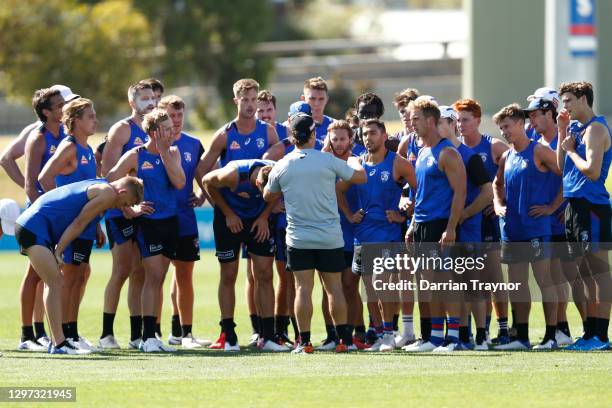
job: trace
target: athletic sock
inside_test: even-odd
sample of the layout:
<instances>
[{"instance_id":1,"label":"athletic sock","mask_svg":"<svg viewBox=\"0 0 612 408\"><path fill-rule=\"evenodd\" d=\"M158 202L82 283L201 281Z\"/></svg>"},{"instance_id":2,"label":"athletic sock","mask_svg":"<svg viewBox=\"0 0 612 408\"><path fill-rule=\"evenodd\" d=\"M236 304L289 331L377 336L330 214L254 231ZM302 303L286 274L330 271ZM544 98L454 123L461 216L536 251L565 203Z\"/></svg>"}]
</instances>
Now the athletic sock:
<instances>
[{"instance_id":1,"label":"athletic sock","mask_svg":"<svg viewBox=\"0 0 612 408\"><path fill-rule=\"evenodd\" d=\"M377 339L381 339L383 337L384 331L384 325L375 328L376 332L376 335Z\"/></svg>"},{"instance_id":2,"label":"athletic sock","mask_svg":"<svg viewBox=\"0 0 612 408\"><path fill-rule=\"evenodd\" d=\"M423 341L424 342L425 342L429 341L431 337L432 327L432 319L429 317L425 318L420 318L420 325L421 337Z\"/></svg>"},{"instance_id":3,"label":"athletic sock","mask_svg":"<svg viewBox=\"0 0 612 408\"><path fill-rule=\"evenodd\" d=\"M354 332L355 330L355 335L365 335L366 332L365 325L358 325L360 326L355 326Z\"/></svg>"},{"instance_id":4,"label":"athletic sock","mask_svg":"<svg viewBox=\"0 0 612 408\"><path fill-rule=\"evenodd\" d=\"M161 324L160 323L156 323L155 328L155 333L159 335L161 337L162 337L161 326Z\"/></svg>"},{"instance_id":5,"label":"athletic sock","mask_svg":"<svg viewBox=\"0 0 612 408\"><path fill-rule=\"evenodd\" d=\"M517 328L516 325L516 314L514 309L511 310L512 319L512 323L511 327L515 329Z\"/></svg>"},{"instance_id":6,"label":"athletic sock","mask_svg":"<svg viewBox=\"0 0 612 408\"><path fill-rule=\"evenodd\" d=\"M353 328L351 325L343 324L345 325L340 325L336 326L336 332L344 345L349 346L353 344L352 341L352 334Z\"/></svg>"},{"instance_id":7,"label":"athletic sock","mask_svg":"<svg viewBox=\"0 0 612 408\"><path fill-rule=\"evenodd\" d=\"M441 345L444 341L444 317L437 317L435 318L431 318L431 335L429 341L433 344L437 346Z\"/></svg>"},{"instance_id":8,"label":"athletic sock","mask_svg":"<svg viewBox=\"0 0 612 408\"><path fill-rule=\"evenodd\" d=\"M305 345L311 342L311 332L309 331L302 331L304 332L300 332L299 336L300 340L300 345Z\"/></svg>"},{"instance_id":9,"label":"athletic sock","mask_svg":"<svg viewBox=\"0 0 612 408\"><path fill-rule=\"evenodd\" d=\"M566 336L571 337L569 326L567 321L557 322L557 330L558 330L565 334Z\"/></svg>"},{"instance_id":10,"label":"athletic sock","mask_svg":"<svg viewBox=\"0 0 612 408\"><path fill-rule=\"evenodd\" d=\"M451 341L455 343L459 342L459 326L460 318L458 317L448 317L447 320L447 338Z\"/></svg>"},{"instance_id":11,"label":"athletic sock","mask_svg":"<svg viewBox=\"0 0 612 408\"><path fill-rule=\"evenodd\" d=\"M70 324L68 323L62 323L62 331L65 338L71 338L70 328Z\"/></svg>"},{"instance_id":12,"label":"athletic sock","mask_svg":"<svg viewBox=\"0 0 612 408\"><path fill-rule=\"evenodd\" d=\"M584 320L582 321L583 327L583 333L584 335L587 331L587 328L588 324L586 320Z\"/></svg>"},{"instance_id":13,"label":"athletic sock","mask_svg":"<svg viewBox=\"0 0 612 408\"><path fill-rule=\"evenodd\" d=\"M587 317L585 332L583 336L583 339L587 340L591 338L596 335L597 319L596 317Z\"/></svg>"},{"instance_id":14,"label":"athletic sock","mask_svg":"<svg viewBox=\"0 0 612 408\"><path fill-rule=\"evenodd\" d=\"M34 332L33 326L22 326L22 329L21 342L24 342L30 340L34 341L36 340Z\"/></svg>"},{"instance_id":15,"label":"athletic sock","mask_svg":"<svg viewBox=\"0 0 612 408\"><path fill-rule=\"evenodd\" d=\"M181 337L185 338L186 337L191 334L192 334L192 325L183 325L180 327L181 333ZM180 336L176 336L174 337L179 337ZM172 335L174 336L174 334Z\"/></svg>"},{"instance_id":16,"label":"athletic sock","mask_svg":"<svg viewBox=\"0 0 612 408\"><path fill-rule=\"evenodd\" d=\"M469 314L467 320L468 334L469 338L473 338L472 320L472 316L470 315ZM448 327L447 328L448 330Z\"/></svg>"},{"instance_id":17,"label":"athletic sock","mask_svg":"<svg viewBox=\"0 0 612 408\"><path fill-rule=\"evenodd\" d=\"M403 315L402 318L403 333L401 334L405 337L414 337L413 315Z\"/></svg>"},{"instance_id":18,"label":"athletic sock","mask_svg":"<svg viewBox=\"0 0 612 408\"><path fill-rule=\"evenodd\" d=\"M261 336L262 334L264 341L272 340L274 336L274 324L275 322L274 317L267 317L265 318L261 318L262 328Z\"/></svg>"},{"instance_id":19,"label":"athletic sock","mask_svg":"<svg viewBox=\"0 0 612 408\"><path fill-rule=\"evenodd\" d=\"M75 320L74 322L69 322L70 332L71 335L73 340L78 342L80 338L80 336L78 332L78 324Z\"/></svg>"},{"instance_id":20,"label":"athletic sock","mask_svg":"<svg viewBox=\"0 0 612 408\"><path fill-rule=\"evenodd\" d=\"M288 315L284 315L279 317L283 318L282 319L283 325L282 330L282 334L285 334L283 335L288 336L288 330L290 323L290 316Z\"/></svg>"},{"instance_id":21,"label":"athletic sock","mask_svg":"<svg viewBox=\"0 0 612 408\"><path fill-rule=\"evenodd\" d=\"M516 325L517 335L517 339L524 342L528 342L529 340L529 334L528 323L517 323Z\"/></svg>"},{"instance_id":22,"label":"athletic sock","mask_svg":"<svg viewBox=\"0 0 612 408\"><path fill-rule=\"evenodd\" d=\"M284 334L285 327L285 323L284 316L276 315L275 314L274 321L274 330L276 334L280 335Z\"/></svg>"},{"instance_id":23,"label":"athletic sock","mask_svg":"<svg viewBox=\"0 0 612 408\"><path fill-rule=\"evenodd\" d=\"M551 340L555 340L555 338L557 327L556 325L546 325L545 335L543 341Z\"/></svg>"},{"instance_id":24,"label":"athletic sock","mask_svg":"<svg viewBox=\"0 0 612 408\"><path fill-rule=\"evenodd\" d=\"M596 333L599 339L603 342L607 342L608 340L608 335L609 319L601 318L597 318L596 327Z\"/></svg>"},{"instance_id":25,"label":"athletic sock","mask_svg":"<svg viewBox=\"0 0 612 408\"><path fill-rule=\"evenodd\" d=\"M482 343L486 341L486 330L483 326L483 328L477 328L476 331L476 337L475 341L477 345L481 345Z\"/></svg>"},{"instance_id":26,"label":"athletic sock","mask_svg":"<svg viewBox=\"0 0 612 408\"><path fill-rule=\"evenodd\" d=\"M259 333L259 318L256 314L252 314L250 315L249 315L251 323L252 329L252 333L254 334Z\"/></svg>"},{"instance_id":27,"label":"athletic sock","mask_svg":"<svg viewBox=\"0 0 612 408\"><path fill-rule=\"evenodd\" d=\"M143 342L149 339L150 338L155 338L156 322L156 317L154 316L143 316L142 318L143 326L144 324L144 329L142 335L142 340Z\"/></svg>"},{"instance_id":28,"label":"athletic sock","mask_svg":"<svg viewBox=\"0 0 612 408\"><path fill-rule=\"evenodd\" d=\"M260 336L261 338L263 335L263 328L262 317L258 315L257 318L257 332Z\"/></svg>"},{"instance_id":29,"label":"athletic sock","mask_svg":"<svg viewBox=\"0 0 612 408\"><path fill-rule=\"evenodd\" d=\"M394 324L391 320L391 322L383 322L383 335L393 335Z\"/></svg>"},{"instance_id":30,"label":"athletic sock","mask_svg":"<svg viewBox=\"0 0 612 408\"><path fill-rule=\"evenodd\" d=\"M177 313L176 315L172 315L171 322L171 333L173 337L181 337L182 334L181 327L180 317Z\"/></svg>"},{"instance_id":31,"label":"athletic sock","mask_svg":"<svg viewBox=\"0 0 612 408\"><path fill-rule=\"evenodd\" d=\"M393 331L399 331L399 314L394 314L393 317Z\"/></svg>"},{"instance_id":32,"label":"athletic sock","mask_svg":"<svg viewBox=\"0 0 612 408\"><path fill-rule=\"evenodd\" d=\"M114 330L113 330L115 315L114 313L103 313L103 325L102 334L100 338L103 338L109 335L114 335Z\"/></svg>"},{"instance_id":33,"label":"athletic sock","mask_svg":"<svg viewBox=\"0 0 612 408\"><path fill-rule=\"evenodd\" d=\"M506 317L504 318L499 318L497 319L499 328L499 336L508 336L508 318Z\"/></svg>"},{"instance_id":34,"label":"athletic sock","mask_svg":"<svg viewBox=\"0 0 612 408\"><path fill-rule=\"evenodd\" d=\"M44 322L34 322L34 327L36 340L37 339L48 336L47 335L45 329Z\"/></svg>"},{"instance_id":35,"label":"athletic sock","mask_svg":"<svg viewBox=\"0 0 612 408\"><path fill-rule=\"evenodd\" d=\"M331 325L326 325L327 340L335 341L337 344L339 340L338 338L338 334L334 325L333 324Z\"/></svg>"},{"instance_id":36,"label":"athletic sock","mask_svg":"<svg viewBox=\"0 0 612 408\"><path fill-rule=\"evenodd\" d=\"M137 316L130 316L130 328L131 332L130 341L134 341L138 339L143 338L143 317L139 315Z\"/></svg>"},{"instance_id":37,"label":"athletic sock","mask_svg":"<svg viewBox=\"0 0 612 408\"><path fill-rule=\"evenodd\" d=\"M467 326L460 326L459 329L459 341L462 343L469 343L469 331Z\"/></svg>"},{"instance_id":38,"label":"athletic sock","mask_svg":"<svg viewBox=\"0 0 612 408\"><path fill-rule=\"evenodd\" d=\"M485 324L485 328L487 335L490 331L490 325L492 318L492 316L487 314Z\"/></svg>"},{"instance_id":39,"label":"athletic sock","mask_svg":"<svg viewBox=\"0 0 612 408\"><path fill-rule=\"evenodd\" d=\"M291 324L293 328L294 332L294 335L295 339L298 339L300 334L299 331L296 318L292 316L290 318Z\"/></svg>"},{"instance_id":40,"label":"athletic sock","mask_svg":"<svg viewBox=\"0 0 612 408\"><path fill-rule=\"evenodd\" d=\"M233 318L228 318L226 319L222 319L221 323L223 331L225 334L226 338L226 342L227 342L232 346L236 345L237 341L237 336L235 332L235 328L236 326L234 322Z\"/></svg>"}]
</instances>

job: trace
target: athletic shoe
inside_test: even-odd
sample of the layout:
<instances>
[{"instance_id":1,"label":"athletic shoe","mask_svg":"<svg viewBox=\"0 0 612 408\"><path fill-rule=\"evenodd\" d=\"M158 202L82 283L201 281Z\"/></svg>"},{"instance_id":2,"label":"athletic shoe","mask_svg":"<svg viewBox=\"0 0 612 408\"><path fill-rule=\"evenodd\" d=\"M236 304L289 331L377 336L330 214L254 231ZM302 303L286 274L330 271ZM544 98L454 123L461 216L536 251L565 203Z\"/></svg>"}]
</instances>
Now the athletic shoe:
<instances>
[{"instance_id":1,"label":"athletic shoe","mask_svg":"<svg viewBox=\"0 0 612 408\"><path fill-rule=\"evenodd\" d=\"M222 331L219 337L216 341L216 342L212 344L209 348L212 349L223 350L225 346L226 339L224 331L223 333Z\"/></svg>"},{"instance_id":2,"label":"athletic shoe","mask_svg":"<svg viewBox=\"0 0 612 408\"><path fill-rule=\"evenodd\" d=\"M498 345L507 344L511 341L509 337L510 336L502 335L504 336L498 335L499 336L491 340L492 345Z\"/></svg>"},{"instance_id":3,"label":"athletic shoe","mask_svg":"<svg viewBox=\"0 0 612 408\"><path fill-rule=\"evenodd\" d=\"M146 353L161 352L160 345L160 341L155 338L148 338L145 342L141 341L139 347L141 351Z\"/></svg>"},{"instance_id":4,"label":"athletic shoe","mask_svg":"<svg viewBox=\"0 0 612 408\"><path fill-rule=\"evenodd\" d=\"M394 350L396 346L395 340L395 336L392 334L385 334L382 339L382 343L379 349L379 352L389 352Z\"/></svg>"},{"instance_id":5,"label":"athletic shoe","mask_svg":"<svg viewBox=\"0 0 612 408\"><path fill-rule=\"evenodd\" d=\"M531 345L530 345L529 341L514 340L506 344L500 345L494 347L494 350L505 351L522 351L531 349Z\"/></svg>"},{"instance_id":6,"label":"athletic shoe","mask_svg":"<svg viewBox=\"0 0 612 408\"><path fill-rule=\"evenodd\" d=\"M260 350L264 351L277 352L287 352L291 350L290 348L283 344L279 344L272 340L266 340L262 345L260 349Z\"/></svg>"},{"instance_id":7,"label":"athletic shoe","mask_svg":"<svg viewBox=\"0 0 612 408\"><path fill-rule=\"evenodd\" d=\"M557 343L555 340L551 339L544 339L541 343L536 345L531 348L534 350L540 350L540 351L544 350L548 350L557 349L558 347Z\"/></svg>"},{"instance_id":8,"label":"athletic shoe","mask_svg":"<svg viewBox=\"0 0 612 408\"><path fill-rule=\"evenodd\" d=\"M488 351L489 349L489 345L485 342L487 341L484 341L480 344L473 344L475 345L471 348L475 351ZM506 344L505 342L504 344Z\"/></svg>"},{"instance_id":9,"label":"athletic shoe","mask_svg":"<svg viewBox=\"0 0 612 408\"><path fill-rule=\"evenodd\" d=\"M207 340L201 340L194 337L193 337L192 333L190 333L186 336L181 338L181 343L182 347L189 349L191 349L205 347L204 344L208 343L206 344L210 345L211 342ZM174 344L169 341L169 344L175 345Z\"/></svg>"},{"instance_id":10,"label":"athletic shoe","mask_svg":"<svg viewBox=\"0 0 612 408\"><path fill-rule=\"evenodd\" d=\"M573 343L563 348L563 350L572 351L576 351L578 347L581 347L586 340L583 339L583 337L578 337Z\"/></svg>"},{"instance_id":11,"label":"athletic shoe","mask_svg":"<svg viewBox=\"0 0 612 408\"><path fill-rule=\"evenodd\" d=\"M397 336L395 339L396 346L397 348L401 348L405 346L413 343L417 341L414 335L410 336L402 335L404 336Z\"/></svg>"},{"instance_id":12,"label":"athletic shoe","mask_svg":"<svg viewBox=\"0 0 612 408\"><path fill-rule=\"evenodd\" d=\"M492 345L492 340L490 336L490 333L488 332L486 332L486 340L485 340L488 345ZM472 341L474 340L472 339L471 339Z\"/></svg>"},{"instance_id":13,"label":"athletic shoe","mask_svg":"<svg viewBox=\"0 0 612 408\"><path fill-rule=\"evenodd\" d=\"M65 346L60 347L52 346L49 352L51 354L77 355L82 355L89 354L92 352L89 350L82 350L77 348L72 345L70 341L66 341L64 345Z\"/></svg>"},{"instance_id":14,"label":"athletic shoe","mask_svg":"<svg viewBox=\"0 0 612 408\"><path fill-rule=\"evenodd\" d=\"M278 344L285 345L290 348L294 348L294 343L290 340L286 334L282 333L283 334L276 334L274 338L274 341L278 343Z\"/></svg>"},{"instance_id":15,"label":"athletic shoe","mask_svg":"<svg viewBox=\"0 0 612 408\"><path fill-rule=\"evenodd\" d=\"M142 340L141 338L137 338L139 339L131 340L129 341L128 345L128 349L135 350L141 350Z\"/></svg>"},{"instance_id":16,"label":"athletic shoe","mask_svg":"<svg viewBox=\"0 0 612 408\"><path fill-rule=\"evenodd\" d=\"M436 353L442 353L458 351L463 350L458 342L446 341L443 344L437 347L431 352Z\"/></svg>"},{"instance_id":17,"label":"athletic shoe","mask_svg":"<svg viewBox=\"0 0 612 408\"><path fill-rule=\"evenodd\" d=\"M257 333L253 333L251 336L250 341L247 346L247 347L251 348L255 348L258 347L260 340L259 334Z\"/></svg>"},{"instance_id":18,"label":"athletic shoe","mask_svg":"<svg viewBox=\"0 0 612 408\"><path fill-rule=\"evenodd\" d=\"M182 345L182 339L184 339L180 336L173 336L171 333L168 338L168 344L173 345Z\"/></svg>"},{"instance_id":19,"label":"athletic shoe","mask_svg":"<svg viewBox=\"0 0 612 408\"><path fill-rule=\"evenodd\" d=\"M434 350L437 346L435 345L430 341L424 342L421 339L420 341L411 345L403 347L402 350L406 351L407 352L430 352Z\"/></svg>"},{"instance_id":20,"label":"athletic shoe","mask_svg":"<svg viewBox=\"0 0 612 408\"><path fill-rule=\"evenodd\" d=\"M557 330L555 335L555 339L559 347L567 346L572 344L572 338L563 332L559 330Z\"/></svg>"},{"instance_id":21,"label":"athletic shoe","mask_svg":"<svg viewBox=\"0 0 612 408\"><path fill-rule=\"evenodd\" d=\"M379 352L383 342L382 338L378 338L377 341L368 348L365 349L366 352Z\"/></svg>"},{"instance_id":22,"label":"athletic shoe","mask_svg":"<svg viewBox=\"0 0 612 408\"><path fill-rule=\"evenodd\" d=\"M101 349L118 349L122 348L120 346L113 335L108 335L98 340L100 341L98 347Z\"/></svg>"},{"instance_id":23,"label":"athletic shoe","mask_svg":"<svg viewBox=\"0 0 612 408\"><path fill-rule=\"evenodd\" d=\"M601 351L610 349L610 341L603 342L596 336L595 336L587 340L583 340L583 343L574 350L579 351Z\"/></svg>"},{"instance_id":24,"label":"athletic shoe","mask_svg":"<svg viewBox=\"0 0 612 408\"><path fill-rule=\"evenodd\" d=\"M393 333L394 338L399 337L401 336L401 332L398 330L394 330Z\"/></svg>"},{"instance_id":25,"label":"athletic shoe","mask_svg":"<svg viewBox=\"0 0 612 408\"><path fill-rule=\"evenodd\" d=\"M232 346L227 340L224 345L224 349L223 350L227 352L238 352L240 351L240 347L237 341L236 344Z\"/></svg>"},{"instance_id":26,"label":"athletic shoe","mask_svg":"<svg viewBox=\"0 0 612 408\"><path fill-rule=\"evenodd\" d=\"M368 346L368 345L362 342L356 337L354 336L352 340L353 341L353 345L359 350L363 350L369 347Z\"/></svg>"},{"instance_id":27,"label":"athletic shoe","mask_svg":"<svg viewBox=\"0 0 612 408\"><path fill-rule=\"evenodd\" d=\"M35 340L30 339L19 343L17 350L23 351L42 352L47 352L48 350L48 346L44 346L40 344Z\"/></svg>"},{"instance_id":28,"label":"athletic shoe","mask_svg":"<svg viewBox=\"0 0 612 408\"><path fill-rule=\"evenodd\" d=\"M163 344L162 340L156 339L158 343L158 347L160 351L165 352L171 352L169 353L176 352L177 350L177 349L168 345Z\"/></svg>"},{"instance_id":29,"label":"athletic shoe","mask_svg":"<svg viewBox=\"0 0 612 408\"><path fill-rule=\"evenodd\" d=\"M36 342L43 346L43 347L48 348L53 345L52 344L51 341L49 337L46 335L36 339Z\"/></svg>"},{"instance_id":30,"label":"athletic shoe","mask_svg":"<svg viewBox=\"0 0 612 408\"><path fill-rule=\"evenodd\" d=\"M376 332L368 330L366 333L365 342L369 347L370 347L375 344L378 340L379 338Z\"/></svg>"},{"instance_id":31,"label":"athletic shoe","mask_svg":"<svg viewBox=\"0 0 612 408\"><path fill-rule=\"evenodd\" d=\"M89 350L93 352L98 352L99 350L90 343L87 339L83 337L79 337L78 342L76 342L77 345L79 349L84 350Z\"/></svg>"},{"instance_id":32,"label":"athletic shoe","mask_svg":"<svg viewBox=\"0 0 612 408\"><path fill-rule=\"evenodd\" d=\"M318 351L333 351L336 349L337 343L333 340L326 339L320 346L316 347L317 352Z\"/></svg>"},{"instance_id":33,"label":"athletic shoe","mask_svg":"<svg viewBox=\"0 0 612 408\"><path fill-rule=\"evenodd\" d=\"M311 343L303 344L299 344L295 343L297 344L296 348L292 351L292 354L311 354L315 351Z\"/></svg>"},{"instance_id":34,"label":"athletic shoe","mask_svg":"<svg viewBox=\"0 0 612 408\"><path fill-rule=\"evenodd\" d=\"M199 344L203 347L207 347L211 345L212 345L212 341L208 339L202 339L193 337L193 336L190 332L190 334L193 338L193 341Z\"/></svg>"}]
</instances>

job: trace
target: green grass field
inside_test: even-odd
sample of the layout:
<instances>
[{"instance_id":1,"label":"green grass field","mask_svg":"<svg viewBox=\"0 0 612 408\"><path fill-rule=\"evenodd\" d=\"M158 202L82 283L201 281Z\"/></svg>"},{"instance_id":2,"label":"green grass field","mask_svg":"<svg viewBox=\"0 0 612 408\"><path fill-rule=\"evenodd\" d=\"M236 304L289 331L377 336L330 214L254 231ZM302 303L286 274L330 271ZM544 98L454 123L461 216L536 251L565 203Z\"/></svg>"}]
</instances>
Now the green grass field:
<instances>
[{"instance_id":1,"label":"green grass field","mask_svg":"<svg viewBox=\"0 0 612 408\"><path fill-rule=\"evenodd\" d=\"M311 355L271 354L247 350L231 355L209 350L180 351L173 355L148 355L133 351L106 352L83 357L71 356L53 357L46 354L15 352L20 332L18 295L26 259L14 253L0 253L2 284L0 288L0 348L5 355L0 360L0 386L76 386L78 405L103 407L159 405L190 406L289 406L293 407L338 405L345 406L454 406L609 406L612 399L612 389L609 384L612 373L612 353L531 352L515 353L485 352L462 352L447 356L427 354L411 355L400 352L372 355L362 352L350 354L318 353ZM196 292L194 331L198 337L215 338L218 333L218 310L216 294L219 267L212 253L205 252L194 273ZM93 271L81 309L79 324L81 334L93 341L100 337L103 291L110 272L110 256L103 251L92 255ZM243 295L245 277L243 272L238 284L236 317L240 342L245 345L250 335L250 326ZM122 345L126 345L129 335L129 322L124 289L116 319L115 333ZM531 322L531 341L539 341L544 331L541 307L534 305ZM313 340L324 338L324 328L320 312L315 306ZM571 304L569 308L571 329L574 335L580 334L581 324ZM162 324L164 336L168 335L171 307L166 300ZM317 286L314 299L320 299L320 290ZM494 322L491 330L498 329Z\"/></svg>"}]
</instances>

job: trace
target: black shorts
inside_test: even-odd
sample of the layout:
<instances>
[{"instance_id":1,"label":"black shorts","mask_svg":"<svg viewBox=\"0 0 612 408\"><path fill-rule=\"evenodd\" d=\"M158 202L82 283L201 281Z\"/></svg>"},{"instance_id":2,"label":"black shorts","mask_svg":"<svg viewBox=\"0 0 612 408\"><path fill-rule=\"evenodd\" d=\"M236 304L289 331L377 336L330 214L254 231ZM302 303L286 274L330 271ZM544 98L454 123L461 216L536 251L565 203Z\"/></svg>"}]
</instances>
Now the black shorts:
<instances>
[{"instance_id":1,"label":"black shorts","mask_svg":"<svg viewBox=\"0 0 612 408\"><path fill-rule=\"evenodd\" d=\"M175 255L174 260L186 262L194 262L200 260L200 250L199 239L198 235L189 235L187 236L179 237L177 241L178 242Z\"/></svg>"},{"instance_id":2,"label":"black shorts","mask_svg":"<svg viewBox=\"0 0 612 408\"><path fill-rule=\"evenodd\" d=\"M247 252L253 255L271 257L275 254L276 248L273 230L271 230L270 239L258 243L255 239L255 231L251 232L252 225L256 220L256 218L242 219L243 230L236 234L232 233L227 226L224 214L216 207L214 213L213 228L215 241L216 255L220 263L226 263L238 260L240 253L240 247L243 242L246 246Z\"/></svg>"},{"instance_id":3,"label":"black shorts","mask_svg":"<svg viewBox=\"0 0 612 408\"><path fill-rule=\"evenodd\" d=\"M353 261L354 257L354 251L344 251L345 269L348 268L352 268Z\"/></svg>"},{"instance_id":4,"label":"black shorts","mask_svg":"<svg viewBox=\"0 0 612 408\"><path fill-rule=\"evenodd\" d=\"M567 206L565 210L565 229L569 253L572 258L581 256L588 252L596 252L600 250L607 250L611 249L612 236L611 226L612 212L610 205L606 204L594 204L583 198L569 198Z\"/></svg>"},{"instance_id":5,"label":"black shorts","mask_svg":"<svg viewBox=\"0 0 612 408\"><path fill-rule=\"evenodd\" d=\"M543 237L536 237L529 240L521 241L501 241L501 262L505 264L510 264L530 262L536 262L545 259L550 259L551 253L550 236Z\"/></svg>"},{"instance_id":6,"label":"black shorts","mask_svg":"<svg viewBox=\"0 0 612 408\"><path fill-rule=\"evenodd\" d=\"M570 255L565 234L559 234L555 235L552 235L550 239L551 243L551 259L559 258L563 262L568 262L573 259Z\"/></svg>"},{"instance_id":7,"label":"black shorts","mask_svg":"<svg viewBox=\"0 0 612 408\"><path fill-rule=\"evenodd\" d=\"M15 236L16 240L19 245L20 249L20 253L23 255L27 255L27 249L35 245L43 246L49 249L53 254L54 250L54 245L50 242L46 241L27 229L18 224L15 224Z\"/></svg>"},{"instance_id":8,"label":"black shorts","mask_svg":"<svg viewBox=\"0 0 612 408\"><path fill-rule=\"evenodd\" d=\"M83 263L89 264L90 257L92 250L94 241L92 240L77 238L66 247L63 254L63 260L65 264L70 264L78 266Z\"/></svg>"},{"instance_id":9,"label":"black shorts","mask_svg":"<svg viewBox=\"0 0 612 408\"><path fill-rule=\"evenodd\" d=\"M448 219L439 219L420 223L416 223L414 233L414 243L435 243L439 242L442 237L442 235L446 229L448 223Z\"/></svg>"},{"instance_id":10,"label":"black shorts","mask_svg":"<svg viewBox=\"0 0 612 408\"><path fill-rule=\"evenodd\" d=\"M320 272L332 273L337 272L342 272L345 268L344 247L332 249L302 249L287 247L287 269L293 271L298 271L314 269Z\"/></svg>"},{"instance_id":11,"label":"black shorts","mask_svg":"<svg viewBox=\"0 0 612 408\"><path fill-rule=\"evenodd\" d=\"M136 232L136 220L132 219L127 219L121 216L117 217L107 218L105 220L106 229L108 237L110 250L115 244L120 245L131 240L135 240Z\"/></svg>"},{"instance_id":12,"label":"black shorts","mask_svg":"<svg viewBox=\"0 0 612 408\"><path fill-rule=\"evenodd\" d=\"M136 240L138 244L142 258L146 258L161 255L173 260L175 258L178 241L178 220L176 216L170 218L158 219L140 218L138 222L138 226L136 234Z\"/></svg>"}]
</instances>

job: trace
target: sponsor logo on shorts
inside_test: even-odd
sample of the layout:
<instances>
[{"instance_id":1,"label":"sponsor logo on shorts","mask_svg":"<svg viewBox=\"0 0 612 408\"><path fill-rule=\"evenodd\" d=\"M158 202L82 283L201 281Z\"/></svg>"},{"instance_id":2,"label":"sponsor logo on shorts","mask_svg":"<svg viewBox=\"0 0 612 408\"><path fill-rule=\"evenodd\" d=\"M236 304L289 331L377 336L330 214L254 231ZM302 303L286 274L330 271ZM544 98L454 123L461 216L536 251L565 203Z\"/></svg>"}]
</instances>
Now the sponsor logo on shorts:
<instances>
[{"instance_id":1,"label":"sponsor logo on shorts","mask_svg":"<svg viewBox=\"0 0 612 408\"><path fill-rule=\"evenodd\" d=\"M83 262L85 259L85 255L81 253L77 252L74 252L73 255L73 261L76 262Z\"/></svg>"},{"instance_id":2,"label":"sponsor logo on shorts","mask_svg":"<svg viewBox=\"0 0 612 408\"><path fill-rule=\"evenodd\" d=\"M218 251L217 250L216 255L219 260L222 260L231 259L235 257L234 250L230 250L228 251Z\"/></svg>"},{"instance_id":3,"label":"sponsor logo on shorts","mask_svg":"<svg viewBox=\"0 0 612 408\"><path fill-rule=\"evenodd\" d=\"M589 234L589 232L585 230L580 233L580 239L582 242L586 242L590 241Z\"/></svg>"},{"instance_id":4,"label":"sponsor logo on shorts","mask_svg":"<svg viewBox=\"0 0 612 408\"><path fill-rule=\"evenodd\" d=\"M133 226L128 226L128 227L121 229L121 232L124 237L127 238L133 234L134 230Z\"/></svg>"},{"instance_id":5,"label":"sponsor logo on shorts","mask_svg":"<svg viewBox=\"0 0 612 408\"><path fill-rule=\"evenodd\" d=\"M538 238L536 238L531 240L531 245L534 250L534 257L540 257L542 254L543 250L540 239Z\"/></svg>"},{"instance_id":6,"label":"sponsor logo on shorts","mask_svg":"<svg viewBox=\"0 0 612 408\"><path fill-rule=\"evenodd\" d=\"M154 166L150 163L147 161L146 161L142 164L141 169L144 170L149 170L154 169Z\"/></svg>"},{"instance_id":7,"label":"sponsor logo on shorts","mask_svg":"<svg viewBox=\"0 0 612 408\"><path fill-rule=\"evenodd\" d=\"M159 252L163 250L163 245L159 244L158 245L154 244L150 244L149 247L149 252L152 253Z\"/></svg>"},{"instance_id":8,"label":"sponsor logo on shorts","mask_svg":"<svg viewBox=\"0 0 612 408\"><path fill-rule=\"evenodd\" d=\"M89 162L86 156L83 155L81 159L80 163L84 165L87 165Z\"/></svg>"},{"instance_id":9,"label":"sponsor logo on shorts","mask_svg":"<svg viewBox=\"0 0 612 408\"><path fill-rule=\"evenodd\" d=\"M232 141L231 145L230 146L230 150L240 150L241 148L240 144L236 141Z\"/></svg>"}]
</instances>

